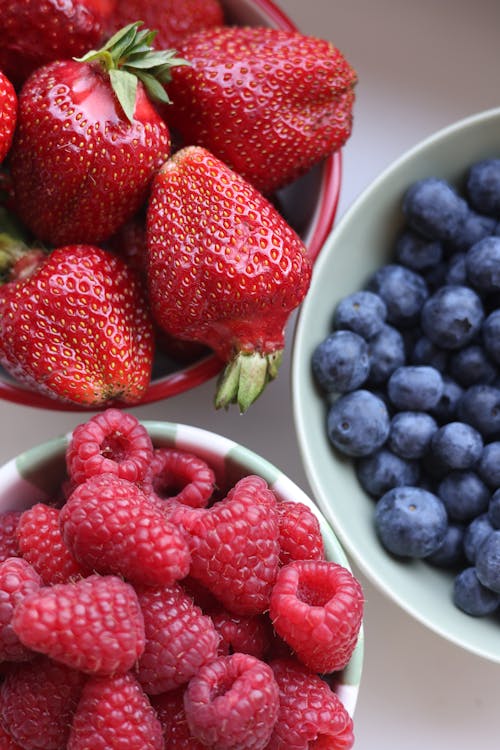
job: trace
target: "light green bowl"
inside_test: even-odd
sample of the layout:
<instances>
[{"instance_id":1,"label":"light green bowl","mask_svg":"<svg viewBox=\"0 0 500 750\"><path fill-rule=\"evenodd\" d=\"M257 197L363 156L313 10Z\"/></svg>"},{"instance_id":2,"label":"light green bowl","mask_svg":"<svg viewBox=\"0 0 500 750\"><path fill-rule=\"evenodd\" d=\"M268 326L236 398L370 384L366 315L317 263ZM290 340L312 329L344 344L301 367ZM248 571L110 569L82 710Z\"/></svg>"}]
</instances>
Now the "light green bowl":
<instances>
[{"instance_id":1,"label":"light green bowl","mask_svg":"<svg viewBox=\"0 0 500 750\"><path fill-rule=\"evenodd\" d=\"M369 579L412 616L448 640L476 654L500 663L500 618L473 618L459 611L451 602L453 576L421 561L398 562L386 553L377 539L373 526L374 501L365 494L358 483L351 461L341 459L330 446L326 432L326 404L316 388L311 375L311 356L315 348L331 331L334 308L344 296L362 288L370 275L390 259L396 235L403 224L401 205L403 194L412 182L430 176L446 178L460 188L468 166L475 161L489 157L500 157L500 107L467 118L431 136L398 159L360 196L339 222L324 246L315 267L311 286L298 318L294 341L292 361L293 410L297 435L307 477L319 506L333 527L350 558Z\"/></svg>"},{"instance_id":2,"label":"light green bowl","mask_svg":"<svg viewBox=\"0 0 500 750\"><path fill-rule=\"evenodd\" d=\"M214 469L218 487L228 488L245 475L252 473L263 477L280 499L305 503L314 513L319 521L327 558L350 569L348 561L332 529L313 501L295 484L277 468L262 457L224 437L196 427L164 422L144 421L155 447L174 447L194 453L206 461ZM34 503L54 497L65 472L65 452L70 435L66 435L40 445L27 451L0 467L0 512L25 509ZM352 717L358 696L363 664L364 640L362 627L355 650L347 667L335 677L335 691Z\"/></svg>"}]
</instances>

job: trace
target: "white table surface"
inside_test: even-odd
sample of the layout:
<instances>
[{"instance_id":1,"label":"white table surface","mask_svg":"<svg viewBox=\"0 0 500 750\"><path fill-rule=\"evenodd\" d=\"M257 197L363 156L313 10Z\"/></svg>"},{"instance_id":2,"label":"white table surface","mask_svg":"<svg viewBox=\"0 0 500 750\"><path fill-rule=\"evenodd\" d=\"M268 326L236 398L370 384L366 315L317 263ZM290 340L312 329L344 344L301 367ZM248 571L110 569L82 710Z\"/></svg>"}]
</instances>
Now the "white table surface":
<instances>
[{"instance_id":1,"label":"white table surface","mask_svg":"<svg viewBox=\"0 0 500 750\"><path fill-rule=\"evenodd\" d=\"M435 130L471 113L500 105L500 78L498 62L500 46L500 3L496 0L399 0L277 0L304 32L330 39L344 52L359 74L354 132L344 151L344 174L339 216L378 173L405 150ZM401 611L358 573L366 594L366 654L361 690L355 716L356 750L471 750L500 750L498 715L500 708L500 666L471 655L430 632ZM295 438L290 399L288 353L278 379L244 417L235 411L217 412L212 408L213 381L179 397L133 411L139 418L177 421L196 425L219 432L266 456L308 492L308 487ZM38 442L73 428L84 418L76 413L57 413L0 403L0 463Z\"/></svg>"}]
</instances>

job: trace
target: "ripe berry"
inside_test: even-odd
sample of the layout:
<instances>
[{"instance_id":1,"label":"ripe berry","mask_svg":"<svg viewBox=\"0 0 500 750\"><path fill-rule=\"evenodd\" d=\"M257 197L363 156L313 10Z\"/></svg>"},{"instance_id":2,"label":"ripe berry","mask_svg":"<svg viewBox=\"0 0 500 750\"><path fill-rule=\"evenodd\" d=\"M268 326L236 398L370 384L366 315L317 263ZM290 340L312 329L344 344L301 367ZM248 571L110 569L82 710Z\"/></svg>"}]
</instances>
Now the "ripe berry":
<instances>
[{"instance_id":1,"label":"ripe berry","mask_svg":"<svg viewBox=\"0 0 500 750\"><path fill-rule=\"evenodd\" d=\"M136 594L132 587L117 577L92 575L75 583L59 584L42 588L37 592L27 596L17 605L12 622L14 632L26 646L70 667L91 674L105 675L125 672L132 668L144 650L145 643L143 618Z\"/></svg>"},{"instance_id":2,"label":"ripe berry","mask_svg":"<svg viewBox=\"0 0 500 750\"><path fill-rule=\"evenodd\" d=\"M0 562L10 557L19 556L19 550L17 538L17 526L21 515L21 511L8 511L0 515Z\"/></svg>"},{"instance_id":3,"label":"ripe berry","mask_svg":"<svg viewBox=\"0 0 500 750\"><path fill-rule=\"evenodd\" d=\"M217 750L262 750L267 747L279 710L278 686L269 665L247 654L236 653L226 657L220 657L203 667L190 681L185 696L185 707L188 724L192 734L203 743Z\"/></svg>"},{"instance_id":4,"label":"ripe berry","mask_svg":"<svg viewBox=\"0 0 500 750\"><path fill-rule=\"evenodd\" d=\"M175 690L171 690L160 695L151 697L151 703L156 713L162 728L165 746L165 750L206 750L206 745L202 744L192 736L187 723L184 705L184 687Z\"/></svg>"},{"instance_id":5,"label":"ripe berry","mask_svg":"<svg viewBox=\"0 0 500 750\"><path fill-rule=\"evenodd\" d=\"M318 518L305 504L298 502L284 501L277 504L279 528L280 564L284 565L294 560L303 559L325 559L323 539Z\"/></svg>"},{"instance_id":6,"label":"ripe berry","mask_svg":"<svg viewBox=\"0 0 500 750\"><path fill-rule=\"evenodd\" d=\"M213 469L201 458L189 452L168 448L159 448L155 450L143 488L146 494L152 494L161 500L166 499L173 500L192 507L206 507L211 497L215 487L215 475Z\"/></svg>"},{"instance_id":7,"label":"ripe berry","mask_svg":"<svg viewBox=\"0 0 500 750\"><path fill-rule=\"evenodd\" d=\"M225 656L237 652L249 654L257 658L262 659L270 649L273 637L272 630L268 618L263 615L248 617L233 614L223 610L211 615L214 626L221 637L218 648L218 656Z\"/></svg>"},{"instance_id":8,"label":"ripe berry","mask_svg":"<svg viewBox=\"0 0 500 750\"><path fill-rule=\"evenodd\" d=\"M0 562L0 660L15 661L24 661L32 658L33 653L20 642L12 627L12 619L15 608L26 596L39 590L42 584L41 578L28 562L21 558L13 557Z\"/></svg>"},{"instance_id":9,"label":"ripe berry","mask_svg":"<svg viewBox=\"0 0 500 750\"><path fill-rule=\"evenodd\" d=\"M298 659L312 671L326 673L340 670L346 666L357 642L363 614L363 594L360 584L346 568L330 561L297 561L280 568L270 601L270 616L276 631L296 653Z\"/></svg>"},{"instance_id":10,"label":"ripe berry","mask_svg":"<svg viewBox=\"0 0 500 750\"><path fill-rule=\"evenodd\" d=\"M69 476L73 483L80 484L92 476L105 473L112 474L132 482L139 482L143 480L153 457L153 447L148 432L134 416L117 409L110 408L76 427L72 434L66 455L66 459Z\"/></svg>"},{"instance_id":11,"label":"ripe berry","mask_svg":"<svg viewBox=\"0 0 500 750\"><path fill-rule=\"evenodd\" d=\"M370 455L384 444L389 434L390 424L387 408L384 402L370 391L362 389L341 396L330 408L327 418L327 429L329 440L341 453L353 457Z\"/></svg>"}]
</instances>

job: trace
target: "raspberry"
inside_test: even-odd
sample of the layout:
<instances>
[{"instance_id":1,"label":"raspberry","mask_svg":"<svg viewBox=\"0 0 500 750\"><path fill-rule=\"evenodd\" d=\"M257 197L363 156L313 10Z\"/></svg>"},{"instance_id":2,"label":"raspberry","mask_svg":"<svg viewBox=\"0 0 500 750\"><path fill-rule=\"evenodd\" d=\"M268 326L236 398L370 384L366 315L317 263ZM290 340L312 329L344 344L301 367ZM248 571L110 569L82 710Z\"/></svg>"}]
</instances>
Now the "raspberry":
<instances>
[{"instance_id":1,"label":"raspberry","mask_svg":"<svg viewBox=\"0 0 500 750\"><path fill-rule=\"evenodd\" d=\"M62 539L60 527L60 510L42 503L37 503L21 515L17 530L17 534L20 554L27 560L40 575L45 585L51 585L57 583L65 583L69 581L86 575L82 567L74 560Z\"/></svg>"},{"instance_id":2,"label":"raspberry","mask_svg":"<svg viewBox=\"0 0 500 750\"><path fill-rule=\"evenodd\" d=\"M60 518L63 539L74 558L82 565L103 574L117 574L134 583L148 585L169 585L189 573L190 555L187 541L182 532L167 521L163 514L153 505L135 484L111 474L102 474L91 478L77 487L61 510Z\"/></svg>"},{"instance_id":3,"label":"raspberry","mask_svg":"<svg viewBox=\"0 0 500 750\"><path fill-rule=\"evenodd\" d=\"M227 610L236 614L250 615L262 613L268 608L270 595L277 573L279 559L278 524L275 497L263 479L251 476L241 480L233 487L225 498L207 509L196 510L180 508L179 514L175 513L171 516L172 522L180 522L189 535L192 559L190 574L211 591Z\"/></svg>"},{"instance_id":4,"label":"raspberry","mask_svg":"<svg viewBox=\"0 0 500 750\"><path fill-rule=\"evenodd\" d=\"M174 586L155 589L145 589L137 594L144 619L146 641L145 650L139 661L137 669L137 677L145 691L150 695L165 692L188 682L201 666L216 657L219 638L210 618L204 615L180 586Z\"/></svg>"},{"instance_id":5,"label":"raspberry","mask_svg":"<svg viewBox=\"0 0 500 750\"><path fill-rule=\"evenodd\" d=\"M323 540L318 519L310 509L303 503L285 501L277 504L280 533L280 564L284 565L294 560L308 559L325 560Z\"/></svg>"},{"instance_id":6,"label":"raspberry","mask_svg":"<svg viewBox=\"0 0 500 750\"><path fill-rule=\"evenodd\" d=\"M81 673L44 657L40 656L30 663L19 665L6 676L1 689L0 714L3 726L13 739L26 750L59 750L65 748L72 716L76 708L85 677Z\"/></svg>"},{"instance_id":7,"label":"raspberry","mask_svg":"<svg viewBox=\"0 0 500 750\"><path fill-rule=\"evenodd\" d=\"M357 641L363 615L363 592L357 579L343 566L327 561L296 561L280 568L270 600L270 616L276 631L291 647L299 660L313 672L326 673L343 669L349 661Z\"/></svg>"},{"instance_id":8,"label":"raspberry","mask_svg":"<svg viewBox=\"0 0 500 750\"><path fill-rule=\"evenodd\" d=\"M27 646L73 668L92 674L105 675L130 670L141 655L145 646L144 624L136 593L132 587L117 577L93 575L73 583L52 585L27 596L17 607L11 623L20 640Z\"/></svg>"},{"instance_id":9,"label":"raspberry","mask_svg":"<svg viewBox=\"0 0 500 750\"><path fill-rule=\"evenodd\" d=\"M67 750L109 750L113 748L124 750L163 750L164 746L161 726L149 701L138 682L130 672L123 675L89 678L83 689L71 727Z\"/></svg>"},{"instance_id":10,"label":"raspberry","mask_svg":"<svg viewBox=\"0 0 500 750\"><path fill-rule=\"evenodd\" d=\"M146 430L135 417L118 409L110 408L90 418L86 423L78 425L73 432L66 453L66 462L70 480L75 484L80 484L90 477L104 473L113 474L132 482L143 481L153 457L153 448L151 440Z\"/></svg>"},{"instance_id":11,"label":"raspberry","mask_svg":"<svg viewBox=\"0 0 500 750\"><path fill-rule=\"evenodd\" d=\"M300 750L311 747L324 750L348 750L354 743L352 720L338 697L320 677L310 672L294 659L280 659L270 663L279 689L279 714L270 740L266 750Z\"/></svg>"},{"instance_id":12,"label":"raspberry","mask_svg":"<svg viewBox=\"0 0 500 750\"><path fill-rule=\"evenodd\" d=\"M22 513L21 511L10 511L0 514L0 562L10 557L19 556L19 551L16 532L18 523Z\"/></svg>"},{"instance_id":13,"label":"raspberry","mask_svg":"<svg viewBox=\"0 0 500 750\"><path fill-rule=\"evenodd\" d=\"M191 735L187 722L184 706L184 686L183 687L152 697L151 702L162 727L165 746L165 750L206 750L206 745L203 745Z\"/></svg>"},{"instance_id":14,"label":"raspberry","mask_svg":"<svg viewBox=\"0 0 500 750\"><path fill-rule=\"evenodd\" d=\"M3 750L23 750L20 745L18 745L2 727L0 724L0 748Z\"/></svg>"},{"instance_id":15,"label":"raspberry","mask_svg":"<svg viewBox=\"0 0 500 750\"><path fill-rule=\"evenodd\" d=\"M201 507L206 507L215 487L215 474L205 461L192 453L168 448L159 448L154 451L154 458L142 489L148 494L154 494L159 500L171 499L194 508Z\"/></svg>"},{"instance_id":16,"label":"raspberry","mask_svg":"<svg viewBox=\"0 0 500 750\"><path fill-rule=\"evenodd\" d=\"M7 558L7 559L0 563L0 660L15 661L24 661L32 658L33 653L20 642L12 627L12 619L15 607L28 595L39 590L42 583L41 578L28 562L18 557Z\"/></svg>"},{"instance_id":17,"label":"raspberry","mask_svg":"<svg viewBox=\"0 0 500 750\"><path fill-rule=\"evenodd\" d=\"M232 655L218 658L202 668L190 682L185 694L185 708L188 725L193 736L216 750L261 750L266 747L272 732L279 710L278 687L271 668L265 663L247 654L236 653Z\"/></svg>"},{"instance_id":18,"label":"raspberry","mask_svg":"<svg viewBox=\"0 0 500 750\"><path fill-rule=\"evenodd\" d=\"M272 630L268 618L260 615L249 617L232 614L224 610L211 616L215 628L221 637L218 649L218 656L227 655L237 652L249 654L261 660L272 644Z\"/></svg>"}]
</instances>

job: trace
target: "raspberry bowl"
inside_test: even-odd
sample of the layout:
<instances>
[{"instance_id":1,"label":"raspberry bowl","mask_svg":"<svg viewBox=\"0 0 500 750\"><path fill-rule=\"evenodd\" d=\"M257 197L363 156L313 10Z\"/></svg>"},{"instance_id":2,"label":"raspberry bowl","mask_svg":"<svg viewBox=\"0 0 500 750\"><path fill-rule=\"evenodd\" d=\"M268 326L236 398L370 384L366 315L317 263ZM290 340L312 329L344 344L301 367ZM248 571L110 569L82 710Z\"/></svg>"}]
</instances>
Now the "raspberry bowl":
<instances>
[{"instance_id":1,"label":"raspberry bowl","mask_svg":"<svg viewBox=\"0 0 500 750\"><path fill-rule=\"evenodd\" d=\"M276 197L281 213L302 238L312 260L316 258L334 222L341 188L342 163L341 152L337 151L289 186L279 191ZM151 382L137 407L173 397L198 386L218 375L224 364L209 350L200 346L191 348L181 345L170 346L156 355ZM294 23L272 0L221 0L225 15L226 23L233 25L265 26L287 30L296 30ZM21 385L0 367L0 398L7 401L38 408L69 412L89 411L86 407L58 401Z\"/></svg>"},{"instance_id":2,"label":"raspberry bowl","mask_svg":"<svg viewBox=\"0 0 500 750\"><path fill-rule=\"evenodd\" d=\"M258 487L264 486L266 494L271 490L278 505L287 503L289 507L300 503L313 521L315 532L308 537L314 536L322 542L321 558L302 560L303 563L317 563L335 568L335 575L345 576L344 583L339 583L332 596L336 598L336 591L340 592L338 605L340 608L334 616L335 628L340 628L336 637L340 643L346 643L346 637L349 639L349 648L344 650L344 655L339 653L335 658L344 660L345 665L329 674L324 670L320 673L317 669L310 668L310 673L317 672L312 678L320 684L320 692L328 687L328 700L337 708L333 709L329 705L327 710L323 707L325 716L331 709L335 718L327 731L318 729L318 737L324 731L327 735L339 734L339 741L342 734L342 747L352 747L353 716L359 692L362 672L364 643L362 616L362 596L361 587L350 571L348 560L328 523L313 501L308 498L304 492L277 468L266 460L248 449L226 438L199 428L186 425L152 421L138 422L134 416L115 409L111 409L106 412L97 414L92 419L92 426L96 425L95 419L101 420L97 423L102 426L104 418L108 419L112 417L117 420L128 419L136 435L138 430L148 435L152 444L156 450L165 450L173 453L194 456L199 463L204 463L213 472L211 489L214 493L215 500L212 506L208 505L205 512L210 513L217 505L217 500L228 497L227 491L250 478L259 482L265 481ZM58 525L63 523L62 513L69 509L69 502L63 502L60 510L57 510L57 502L54 506L54 499L61 496L61 488L65 497L74 498L87 483L107 477L109 482L110 474L103 474L99 477L87 475L87 479L83 480L81 473L82 465L78 456L83 457L83 453L80 449L82 438L82 428L86 428L91 420L80 424L73 432L56 438L37 446L14 458L0 468L0 513L5 513L30 510L28 514L24 514L21 518L28 523L16 520L17 526L14 533L19 545L18 551L22 555L22 559L16 556L7 561L9 565L14 559L14 564L19 563L28 564L28 558L32 567L39 571L45 585L39 591L47 593L58 591L58 585L53 585L56 581L54 574L59 576L62 568L54 567L54 561L59 555L60 545L55 544L52 532L48 530L47 519L51 513L55 514L59 513L56 533L61 534L63 527ZM95 574L96 566L91 566L87 571L93 570L91 575L77 576L65 567L65 574L70 573L62 584L65 589L65 595L69 595L67 583L73 592L77 591L74 587L81 584L92 586L95 579L99 579L99 584L105 585L106 580L113 579L115 586L128 587L137 592L144 617L146 632L146 652L151 634L148 635L147 625L148 617L153 616L146 614L144 597L155 596L154 592L170 590L184 591L184 598L187 590L204 613L215 613L219 611L221 599L232 586L231 582L225 584L223 591L217 595L219 603L215 609L209 610L214 603L212 599L207 599L207 594L214 593L214 589L206 589L204 584L200 585L201 578L196 579L196 574L192 562L186 582L182 583L182 576L177 577L177 582L161 587L144 584L131 583L142 563L135 554L137 550L133 550L133 561L132 568L136 571L123 576L105 574ZM151 659L145 672L136 676L148 698L155 707L163 727L162 711L167 705L171 705L165 697L170 690L173 696L179 695L179 691L170 687L166 688L163 682L163 688L154 687L154 683L158 676L158 665L162 660L161 652L154 649L150 655ZM239 518L238 524L245 522L256 528L260 528L259 522L255 520L254 511L261 514L263 527L269 523L269 517L274 511L265 504L267 500L255 501L252 494L248 511L253 514L251 518ZM354 617L351 613L347 612L346 617L353 616L351 620L343 620L338 613L344 611L342 608L347 606L344 601L349 601L345 581L346 579L358 598L357 626L351 625ZM284 663L292 652L287 648L288 641L278 643L276 632L265 647L272 649L273 658ZM182 486L194 486L192 480L186 480L185 475L182 480L174 469L169 476L167 482L169 489L164 488L166 493L165 497L170 496L175 485L174 494L182 490ZM226 534L223 545L219 539L217 546L210 554L211 559L218 556L218 550L222 547L226 549L226 563L229 558L227 550L231 543L231 536ZM32 647L55 660L71 658L66 653L62 656L59 650L57 656L51 652L42 650L46 647L38 643ZM120 448L115 441L113 450L118 450L113 456L121 456L115 460L123 466L127 462L123 460L123 435L126 430L122 429ZM239 538L238 545L244 545L249 537L253 538L254 531L243 532L243 538L241 534L241 524L233 534ZM137 663L137 656L131 662L134 666L126 672L125 678L130 681L134 670L141 669L143 655ZM201 506L197 508L179 503L176 508L182 513L191 513L203 510ZM26 598L16 607L14 616L18 625L22 618L19 610L24 607L26 615ZM265 556L263 547L259 540L259 573L267 563L264 563ZM299 605L305 605L308 596L312 597L309 601L314 604L313 586L309 579L309 593L304 599L299 601ZM194 640L208 644L203 631L199 629L192 631L198 634ZM100 514L107 502L106 495L101 495L98 501ZM4 523L4 527L0 536L2 546L5 550L7 527ZM28 628L22 644L27 644L35 630ZM92 667L86 667L79 666L78 669L90 675L89 680L93 679ZM176 687L182 690L187 689L188 680L183 678ZM111 437L108 442L106 451L102 451L101 456L107 455L107 461L110 456L109 450L112 442ZM81 721L74 717L73 727L78 724L87 725L92 724L91 720L85 722ZM73 455L73 459L69 458L71 451L67 448L72 445L78 445L78 449ZM66 614L63 629L72 629L66 624L73 619ZM205 657L208 666L212 666L215 662L213 656ZM51 639L57 631L59 626L50 625ZM190 679L201 678L203 666ZM236 661L243 661L247 658L243 653L238 653ZM234 648L229 654L243 651L243 646L240 650L234 645L235 641L231 641ZM176 549L174 565L177 565L181 556ZM290 560L292 565L297 564L292 561L299 558L292 556L296 553L290 552ZM132 482L127 482L128 487L132 486L136 491L139 485ZM103 528L103 519L101 515L96 527ZM241 506L245 503L242 494L236 505ZM280 570L284 571L287 566L282 557ZM192 653L187 661L187 667L191 670L192 658ZM186 653L187 646L184 640L180 652ZM41 533L36 532L37 523L36 518L41 519L39 529ZM188 622L182 629L183 634L191 627ZM123 530L124 517L122 513L119 528ZM178 627L171 640L180 637ZM252 553L245 550L246 560L250 559ZM297 517L293 516L292 524L297 528ZM120 534L120 538L132 536L128 532ZM95 663L97 658L95 651L91 654L91 658ZM148 568L156 570L163 566L159 564ZM144 544L143 526L141 536L141 548ZM165 747L169 747L168 740L168 735L165 734ZM76 430L80 430L78 439L75 443ZM100 647L95 645L96 641L92 641L94 645L90 651ZM343 717L342 722L336 712L340 712ZM157 744L151 744L146 747L156 748ZM65 665L73 666L71 662L66 660ZM221 525L226 526L227 515ZM108 549L112 546L109 538L107 545ZM45 557L38 550L45 549ZM110 518L116 518L116 512L111 514ZM299 654L299 645L293 650ZM124 679L117 670L118 679ZM52 576L52 581L47 580L45 576ZM216 639L215 646L211 645L210 648L218 647ZM346 630L350 631L351 635L346 636ZM334 650L338 651L340 646L336 645ZM244 743L237 747L248 747ZM282 540L279 548L284 549ZM277 629L276 618L272 617ZM322 645L321 654L326 650ZM116 476L116 481L124 481ZM279 539L283 540L283 530ZM256 591L252 588L252 598ZM172 524L177 523L170 517ZM111 741L107 746L115 745ZM35 536L40 541L34 542ZM78 648L78 638L75 638L76 643ZM258 745L251 744L252 749ZM203 619L208 620L213 618L205 617ZM224 690L229 689L226 683ZM47 543L48 536L52 540ZM268 617L263 613L260 617ZM84 640L88 640L88 632ZM260 743L257 747L265 747ZM123 652L125 647L118 649ZM161 518L167 518L161 513ZM115 679L112 674L109 679ZM4 688L8 693L10 688ZM248 567L246 561L243 566ZM0 580L2 575L0 566ZM249 617L249 621L256 618ZM273 589L276 591L276 582ZM241 548L238 546L238 554ZM153 608L153 612L159 611ZM109 492L107 498L111 497ZM264 641L268 638L266 634ZM160 512L155 508L156 513ZM265 668L269 669L266 663ZM269 706L264 710L268 711ZM67 632L65 638L69 636ZM163 747L160 742L159 747Z\"/></svg>"},{"instance_id":3,"label":"raspberry bowl","mask_svg":"<svg viewBox=\"0 0 500 750\"><path fill-rule=\"evenodd\" d=\"M498 426L492 425L500 400L498 369L480 325L498 308L499 291L483 294L476 279L480 261L470 262L484 241L496 248L498 219L491 212L474 208L475 217L490 240L476 238L459 252L454 249L464 238L465 219L454 239L432 240L426 229L420 259L427 268L408 270L402 238L415 231L415 186L439 187L461 211L467 203L466 217L472 217L471 166L500 161L500 109L493 109L468 117L432 135L401 156L378 177L353 204L331 234L316 265L310 292L299 315L292 352L293 407L296 430L305 469L314 497L355 565L383 592L411 616L447 641L493 662L500 662L498 593L484 587L480 564L478 525L488 521L488 533L496 528L493 497L498 494L498 479L485 455L498 449ZM413 510L422 502L434 519L428 528L437 534L426 549L415 524L403 547L394 546L393 509L402 496L400 486L419 488L408 509ZM336 373L336 385L329 395L317 378L321 344L330 338L329 357L343 336L343 353L355 342L358 368L347 373L351 379L345 389ZM348 319L355 304L374 302L373 291L386 302L385 330L392 327L394 349L386 337L385 353L391 368L383 375L379 349L365 326L375 320L373 305L358 337ZM370 415L370 430L358 430L357 446L339 447L357 408ZM469 314L461 335L468 342L460 344L448 339L462 315L466 298L478 303L476 321ZM475 440L475 456L460 465L457 432ZM468 403L478 391L492 398L487 425L480 422L482 412ZM383 290L383 273L398 275L406 292L388 295ZM458 295L460 312L448 318L442 308L436 316L436 301ZM456 547L445 563L439 556L449 526L455 534ZM402 322L411 302L421 294L416 322ZM482 375L473 374L467 361L473 353L481 361ZM411 377L426 376L412 391L411 401L404 400ZM432 377L448 401L434 403ZM418 440L408 445L408 433L415 435L418 421L423 448L419 453ZM474 485L474 492L458 492L466 479ZM453 383L458 384L457 401L449 397ZM437 250L442 256L433 260L427 252ZM450 213L440 226L450 229ZM464 263L460 276L456 262ZM410 541L418 551L410 554ZM339 305L346 299L352 307Z\"/></svg>"}]
</instances>

